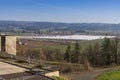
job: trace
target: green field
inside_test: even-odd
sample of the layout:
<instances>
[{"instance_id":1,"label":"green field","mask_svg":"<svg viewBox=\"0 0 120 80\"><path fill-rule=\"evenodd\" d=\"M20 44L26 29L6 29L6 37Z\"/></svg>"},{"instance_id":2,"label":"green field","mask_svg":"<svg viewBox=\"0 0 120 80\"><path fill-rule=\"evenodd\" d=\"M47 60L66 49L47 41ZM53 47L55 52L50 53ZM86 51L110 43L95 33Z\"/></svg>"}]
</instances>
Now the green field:
<instances>
[{"instance_id":1,"label":"green field","mask_svg":"<svg viewBox=\"0 0 120 80\"><path fill-rule=\"evenodd\" d=\"M42 49L44 51L52 51L57 50L61 52L59 53L65 53L66 49L67 49L68 43L58 43L60 42L55 43L57 42L52 42L46 41L48 42L40 41L23 41L29 44L26 46L18 46L17 49L18 53L21 53L22 50L23 52L27 50L28 49L32 49L30 50L34 49L33 50L37 49L38 50ZM86 41L88 40L82 41L78 41L78 42L80 46L80 48L83 52L87 47L88 49L89 45L93 46L97 43L100 43L104 40L101 39L97 39L99 40L90 40ZM69 43L70 44L71 44L71 49L74 50L75 44L75 43Z\"/></svg>"},{"instance_id":2,"label":"green field","mask_svg":"<svg viewBox=\"0 0 120 80\"><path fill-rule=\"evenodd\" d=\"M53 50L58 49L63 52L66 50L67 46L68 45L62 45L59 44L55 45L41 45L33 47L36 49L37 47L37 49L42 48L48 50Z\"/></svg>"},{"instance_id":3,"label":"green field","mask_svg":"<svg viewBox=\"0 0 120 80\"><path fill-rule=\"evenodd\" d=\"M53 45L38 45L33 48L39 48L37 49L42 48L47 50L51 50L58 49L62 52L65 52L67 47L67 44L57 44ZM80 41L78 42L82 50L83 50L89 46L89 45L93 45L92 46L96 44L96 43L100 43L104 40L101 39L100 40L96 40L84 41ZM71 43L72 49L73 49L75 44L73 43Z\"/></svg>"},{"instance_id":4,"label":"green field","mask_svg":"<svg viewBox=\"0 0 120 80\"><path fill-rule=\"evenodd\" d=\"M120 80L120 71L114 71L110 72L104 73L96 77L96 80Z\"/></svg>"}]
</instances>

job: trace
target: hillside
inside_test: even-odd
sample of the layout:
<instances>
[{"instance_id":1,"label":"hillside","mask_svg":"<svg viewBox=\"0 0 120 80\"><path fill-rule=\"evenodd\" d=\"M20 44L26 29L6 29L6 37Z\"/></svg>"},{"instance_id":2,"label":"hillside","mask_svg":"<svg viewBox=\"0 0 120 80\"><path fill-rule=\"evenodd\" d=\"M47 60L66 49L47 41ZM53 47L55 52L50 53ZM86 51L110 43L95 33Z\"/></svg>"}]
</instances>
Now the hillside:
<instances>
[{"instance_id":1,"label":"hillside","mask_svg":"<svg viewBox=\"0 0 120 80\"><path fill-rule=\"evenodd\" d=\"M2 32L4 31L15 32L13 31L18 32L27 32L40 33L44 32L49 34L50 33L57 33L59 34L61 30L62 32L60 33L65 33L67 34L68 33L72 33L70 34L76 33L91 32L96 32L94 33L102 32L100 33L105 32L120 32L120 24L113 24L97 23L66 23L50 22L40 22L24 21L8 21L0 20L0 31ZM67 31L69 32L66 33L66 31Z\"/></svg>"}]
</instances>

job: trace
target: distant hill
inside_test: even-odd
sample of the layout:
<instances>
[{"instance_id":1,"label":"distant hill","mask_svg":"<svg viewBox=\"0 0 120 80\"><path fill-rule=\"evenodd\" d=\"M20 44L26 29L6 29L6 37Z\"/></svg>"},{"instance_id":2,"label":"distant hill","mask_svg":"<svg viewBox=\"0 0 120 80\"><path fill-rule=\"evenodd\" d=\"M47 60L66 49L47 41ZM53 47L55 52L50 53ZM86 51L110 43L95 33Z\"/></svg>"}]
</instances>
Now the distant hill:
<instances>
[{"instance_id":1,"label":"distant hill","mask_svg":"<svg viewBox=\"0 0 120 80\"><path fill-rule=\"evenodd\" d=\"M105 31L120 32L120 24L113 24L97 23L67 23L51 22L40 22L24 21L10 21L0 20L0 31L11 31L15 29L16 30L26 30L30 31L28 30L33 31L31 30L35 31L34 30L46 29L61 30L73 30L77 31L84 30L99 31Z\"/></svg>"}]
</instances>

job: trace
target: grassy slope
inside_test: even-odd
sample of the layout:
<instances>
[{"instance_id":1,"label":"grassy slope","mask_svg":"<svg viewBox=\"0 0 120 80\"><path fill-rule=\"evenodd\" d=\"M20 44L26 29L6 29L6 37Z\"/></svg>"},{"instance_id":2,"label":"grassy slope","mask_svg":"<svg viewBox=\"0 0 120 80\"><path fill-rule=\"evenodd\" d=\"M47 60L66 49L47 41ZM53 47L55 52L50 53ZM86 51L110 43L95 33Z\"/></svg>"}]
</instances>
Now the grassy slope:
<instances>
[{"instance_id":1,"label":"grassy slope","mask_svg":"<svg viewBox=\"0 0 120 80\"><path fill-rule=\"evenodd\" d=\"M67 47L67 45L61 44L56 44L54 45L38 45L33 47L35 48L39 48L37 49L41 48L49 50L59 49L60 51L65 52L65 51ZM82 50L83 50L89 46L90 45L94 45L96 43L101 43L103 41L101 40L91 40L89 41L79 41L79 45L81 46ZM71 46L72 44L72 49L73 49L75 44L72 43Z\"/></svg>"},{"instance_id":2,"label":"grassy slope","mask_svg":"<svg viewBox=\"0 0 120 80\"><path fill-rule=\"evenodd\" d=\"M98 76L97 76L96 80L120 80L120 71L111 71L113 72L104 73Z\"/></svg>"},{"instance_id":3,"label":"grassy slope","mask_svg":"<svg viewBox=\"0 0 120 80\"><path fill-rule=\"evenodd\" d=\"M59 49L60 50L63 52L66 50L67 46L66 45L62 45L58 44L59 45L41 45L33 47L35 48L41 48L49 50Z\"/></svg>"},{"instance_id":4,"label":"grassy slope","mask_svg":"<svg viewBox=\"0 0 120 80\"><path fill-rule=\"evenodd\" d=\"M38 49L42 48L48 50L53 50L58 49L62 52L64 53L66 51L67 45L68 44L64 45L66 44L54 43L50 43L42 42L44 43L39 42L41 43L37 42L32 41L32 42L27 43L29 44L29 43L31 44L27 46L27 47L31 47L33 49ZM82 50L83 50L89 46L90 45L94 45L96 43L100 43L103 41L101 40L91 40L89 41L79 41L79 45L81 46ZM73 49L74 49L74 45L76 44L72 43L71 42L72 48ZM23 49L26 48L26 46L22 46L21 48L23 48ZM18 48L18 52L19 50L20 48Z\"/></svg>"},{"instance_id":5,"label":"grassy slope","mask_svg":"<svg viewBox=\"0 0 120 80\"><path fill-rule=\"evenodd\" d=\"M79 44L82 48L83 49L87 48L90 44L92 46L96 44L96 43L100 43L104 40L98 39L100 40L96 40L84 41L80 41Z\"/></svg>"}]
</instances>

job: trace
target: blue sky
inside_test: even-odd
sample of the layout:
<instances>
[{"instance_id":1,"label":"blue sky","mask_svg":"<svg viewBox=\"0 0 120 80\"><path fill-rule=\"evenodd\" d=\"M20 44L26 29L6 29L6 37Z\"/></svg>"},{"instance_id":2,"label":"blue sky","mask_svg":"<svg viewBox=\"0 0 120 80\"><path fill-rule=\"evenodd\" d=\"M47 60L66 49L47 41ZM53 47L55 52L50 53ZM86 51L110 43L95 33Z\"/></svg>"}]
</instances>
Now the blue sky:
<instances>
[{"instance_id":1,"label":"blue sky","mask_svg":"<svg viewBox=\"0 0 120 80\"><path fill-rule=\"evenodd\" d=\"M26 21L42 21L59 22L76 23L84 23L82 22L89 23L93 23L91 22L98 23L120 23L120 0L0 0L0 20L9 20Z\"/></svg>"}]
</instances>

